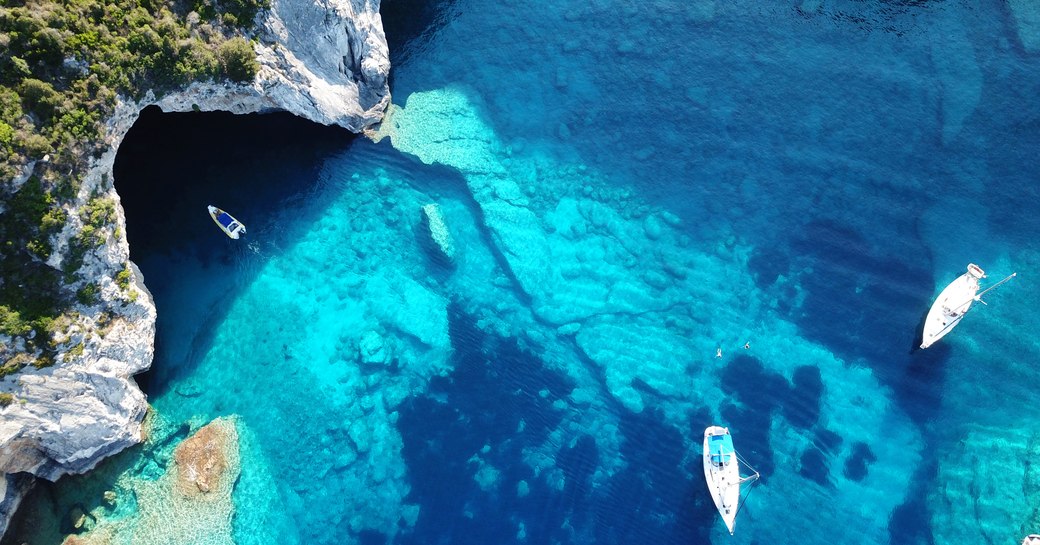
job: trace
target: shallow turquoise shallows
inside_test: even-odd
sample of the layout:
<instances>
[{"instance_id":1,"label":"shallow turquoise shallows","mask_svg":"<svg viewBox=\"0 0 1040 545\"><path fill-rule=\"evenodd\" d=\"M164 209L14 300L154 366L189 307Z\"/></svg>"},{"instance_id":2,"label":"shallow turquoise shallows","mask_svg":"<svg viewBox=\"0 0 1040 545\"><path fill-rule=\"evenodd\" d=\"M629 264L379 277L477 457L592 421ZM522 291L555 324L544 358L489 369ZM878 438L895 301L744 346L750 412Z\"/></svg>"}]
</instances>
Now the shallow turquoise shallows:
<instances>
[{"instance_id":1,"label":"shallow turquoise shallows","mask_svg":"<svg viewBox=\"0 0 1040 545\"><path fill-rule=\"evenodd\" d=\"M238 414L243 471L233 494L232 538L239 544L666 544L729 543L1010 544L1040 530L1040 366L1037 275L1040 268L1040 17L1027 2L752 1L546 2L463 0L422 4L384 0L384 25L392 46L394 106L378 143L333 132L257 142L229 137L211 154L174 141L166 159L129 152L117 185L127 207L128 236L160 312L155 368L143 381L166 428ZM705 486L701 462L703 430L713 424L729 426L737 452L762 474L728 536ZM971 262L988 271L984 286L1016 271L1019 277L987 295L948 337L919 351L921 322L934 297ZM169 459L169 445L123 455L130 473L160 472ZM206 204L221 206L248 226L248 236L232 242L206 217ZM450 258L435 241L422 208L435 203L453 246ZM144 158L174 163L162 183L143 193ZM162 217L144 223L146 193L169 195ZM69 484L55 487L57 502L75 496ZM168 139L159 129L130 138Z\"/></svg>"}]
</instances>

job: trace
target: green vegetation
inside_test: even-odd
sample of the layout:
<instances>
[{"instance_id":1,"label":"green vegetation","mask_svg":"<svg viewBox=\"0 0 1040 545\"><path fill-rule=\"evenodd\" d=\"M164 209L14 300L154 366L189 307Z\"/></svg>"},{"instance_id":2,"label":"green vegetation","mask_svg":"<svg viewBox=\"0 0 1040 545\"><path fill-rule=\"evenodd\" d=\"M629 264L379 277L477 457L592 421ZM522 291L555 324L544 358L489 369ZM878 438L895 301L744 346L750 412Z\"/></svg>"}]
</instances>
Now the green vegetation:
<instances>
[{"instance_id":1,"label":"green vegetation","mask_svg":"<svg viewBox=\"0 0 1040 545\"><path fill-rule=\"evenodd\" d=\"M14 398L13 394L4 392L0 392L0 408L5 408L14 402Z\"/></svg>"},{"instance_id":2,"label":"green vegetation","mask_svg":"<svg viewBox=\"0 0 1040 545\"><path fill-rule=\"evenodd\" d=\"M128 266L116 274L115 280L120 289L124 291L129 290L131 279L132 281L132 273Z\"/></svg>"},{"instance_id":3,"label":"green vegetation","mask_svg":"<svg viewBox=\"0 0 1040 545\"><path fill-rule=\"evenodd\" d=\"M15 373L25 365L32 361L32 357L23 353L22 354L18 354L0 365L0 378Z\"/></svg>"},{"instance_id":4,"label":"green vegetation","mask_svg":"<svg viewBox=\"0 0 1040 545\"><path fill-rule=\"evenodd\" d=\"M227 76L234 81L243 82L251 81L256 75L259 69L259 64L256 59L252 44L243 38L237 37L224 42L218 49L218 55L222 69Z\"/></svg>"},{"instance_id":5,"label":"green vegetation","mask_svg":"<svg viewBox=\"0 0 1040 545\"><path fill-rule=\"evenodd\" d=\"M88 283L79 290L78 290L76 295L78 302L84 305L93 305L97 300L99 289L96 283Z\"/></svg>"},{"instance_id":6,"label":"green vegetation","mask_svg":"<svg viewBox=\"0 0 1040 545\"><path fill-rule=\"evenodd\" d=\"M102 122L113 112L119 95L138 99L151 90L160 95L194 81L216 79L251 81L258 71L252 44L244 37L260 10L267 8L269 0L1 0L0 5L0 334L25 337L30 349L43 349L45 354L32 363L38 366L53 364L52 335L73 302L95 301L99 289L92 283L74 292L65 286L76 281L85 255L106 242L115 219L115 202L97 195L77 214L84 227L70 239L70 250L59 271L45 263L53 252L52 238L66 227L90 159L104 149ZM27 363L3 364L0 373L6 373Z\"/></svg>"}]
</instances>

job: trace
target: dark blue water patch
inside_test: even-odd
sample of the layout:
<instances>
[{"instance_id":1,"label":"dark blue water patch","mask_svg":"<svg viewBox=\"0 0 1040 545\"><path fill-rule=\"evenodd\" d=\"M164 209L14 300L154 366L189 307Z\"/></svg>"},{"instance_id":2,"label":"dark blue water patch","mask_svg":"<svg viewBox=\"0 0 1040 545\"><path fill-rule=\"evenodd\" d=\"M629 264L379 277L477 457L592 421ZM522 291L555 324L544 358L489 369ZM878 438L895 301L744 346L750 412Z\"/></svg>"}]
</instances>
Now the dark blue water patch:
<instances>
[{"instance_id":1,"label":"dark blue water patch","mask_svg":"<svg viewBox=\"0 0 1040 545\"><path fill-rule=\"evenodd\" d=\"M796 369L791 384L780 374L769 371L754 357L742 355L733 359L722 371L722 386L724 391L734 397L741 405L728 405L721 408L722 415L728 421L735 438L740 437L740 444L749 446L738 449L751 464L759 469L764 478L771 474L774 467L769 440L773 412L778 412L793 426L802 429L811 429L818 420L823 386L819 369L814 366L801 366ZM814 432L824 450L832 450L841 443L841 437L830 431L821 429ZM821 463L823 471L827 471L826 464Z\"/></svg>"},{"instance_id":2,"label":"dark blue water patch","mask_svg":"<svg viewBox=\"0 0 1040 545\"><path fill-rule=\"evenodd\" d=\"M595 543L611 544L652 543L682 544L707 542L711 527L715 522L715 510L703 479L700 456L691 456L687 465L682 462L688 453L685 441L679 430L665 423L665 418L655 409L648 409L640 413L621 414L620 429L623 436L621 454L626 463L626 468L611 478L604 491L593 498ZM702 418L708 418L706 410L696 411ZM700 441L694 441L694 449L700 453ZM700 437L704 430L698 425L700 433L694 437Z\"/></svg>"},{"instance_id":3,"label":"dark blue water patch","mask_svg":"<svg viewBox=\"0 0 1040 545\"><path fill-rule=\"evenodd\" d=\"M791 395L785 401L782 406L784 416L791 424L802 429L808 429L817 422L820 411L820 401L823 390L823 384L820 371L816 366L800 366L795 370L792 379Z\"/></svg>"},{"instance_id":4,"label":"dark blue water patch","mask_svg":"<svg viewBox=\"0 0 1040 545\"><path fill-rule=\"evenodd\" d=\"M1032 247L1040 237L1040 185L1035 167L1036 150L1040 148L1040 131L1036 130L1040 111L1035 98L1040 92L1040 82L1036 76L1040 71L1040 57L1019 50L1017 55L1003 55L1002 62L979 65L985 73L987 87L1000 91L982 93L976 110L987 114L972 116L971 121L982 137L966 139L950 152L951 161L967 158L985 160L985 190L975 197L983 209L990 211L983 217L972 217L972 221L986 221L990 233L1003 243L1013 248ZM1007 5L1003 3L1007 28L1015 28L1014 19ZM983 266L993 276L1005 276L1013 271L999 271ZM995 41L1003 38L998 33L988 39ZM972 162L965 169L977 168ZM1019 40L1012 38L1013 42L1020 45ZM971 192L975 187L964 187ZM961 189L955 185L951 189Z\"/></svg>"},{"instance_id":5,"label":"dark blue water patch","mask_svg":"<svg viewBox=\"0 0 1040 545\"><path fill-rule=\"evenodd\" d=\"M925 422L941 407L941 381L937 380L945 359L945 351L914 351L913 346L918 345L923 311L927 311L934 288L927 250L919 240L875 238L869 241L852 228L827 220L815 220L808 223L800 233L789 241L792 258L792 275L802 287L804 302L788 314L806 337L827 346L832 352L849 362L866 361L879 379L895 391L897 403L916 421ZM928 370L921 376L914 376L921 361L927 361ZM901 253L909 250L915 253L913 260Z\"/></svg>"},{"instance_id":6,"label":"dark blue water patch","mask_svg":"<svg viewBox=\"0 0 1040 545\"><path fill-rule=\"evenodd\" d=\"M756 246L748 259L748 268L757 286L764 291L770 288L782 274L788 274L790 270L790 263L789 254L780 247L772 244L767 244L760 246Z\"/></svg>"},{"instance_id":7,"label":"dark blue water patch","mask_svg":"<svg viewBox=\"0 0 1040 545\"><path fill-rule=\"evenodd\" d=\"M810 447L801 454L798 474L821 485L827 487L831 486L829 479L829 466L827 457L818 449L814 447Z\"/></svg>"},{"instance_id":8,"label":"dark blue water patch","mask_svg":"<svg viewBox=\"0 0 1040 545\"><path fill-rule=\"evenodd\" d=\"M837 433L822 427L818 427L814 430L813 441L813 445L824 453L833 454L838 451L844 441L843 437Z\"/></svg>"},{"instance_id":9,"label":"dark blue water patch","mask_svg":"<svg viewBox=\"0 0 1040 545\"><path fill-rule=\"evenodd\" d=\"M932 519L927 500L929 492L937 476L938 466L935 460L926 460L915 472L907 488L906 501L895 509L890 517L888 526L890 538L890 543L896 543L908 545L935 545L931 524Z\"/></svg>"},{"instance_id":10,"label":"dark blue water patch","mask_svg":"<svg viewBox=\"0 0 1040 545\"><path fill-rule=\"evenodd\" d=\"M588 478L598 459L594 441L580 437L573 446L562 448L558 462L566 477L562 491L548 485L545 479L535 475L525 460L525 449L538 448L561 422L565 411L553 403L569 395L574 386L568 378L546 368L537 357L519 348L515 339L504 339L482 332L473 317L465 314L457 304L449 305L449 332L452 340L454 370L450 375L431 380L429 395L412 398L401 405L399 425L404 443L404 457L410 469L412 488L408 500L422 506L414 532L398 540L403 543L509 543L517 541L520 522L530 542L568 541L569 533L566 522L590 491ZM498 483L489 491L482 490L474 478L484 463L499 471ZM517 492L526 486L526 495Z\"/></svg>"},{"instance_id":11,"label":"dark blue water patch","mask_svg":"<svg viewBox=\"0 0 1040 545\"><path fill-rule=\"evenodd\" d=\"M364 530L358 533L357 538L359 545L386 545L388 542L388 536L379 532L371 530Z\"/></svg>"},{"instance_id":12,"label":"dark blue water patch","mask_svg":"<svg viewBox=\"0 0 1040 545\"><path fill-rule=\"evenodd\" d=\"M624 544L639 542L686 544L706 541L715 513L703 481L698 456L689 457L685 437L655 409L619 415L620 453L625 466L598 488L591 479L603 462L595 437L583 434L558 450L553 464L563 475L562 487L551 486L544 475L536 476L525 460L524 450L539 448L561 421L563 412L552 404L570 393L574 385L562 375L546 369L538 358L517 348L515 340L499 338L479 330L474 319L452 304L449 311L449 329L453 343L455 370L447 377L433 379L429 395L412 398L402 404L399 423L413 487L407 500L422 507L414 531L395 540L404 543L515 543L521 522L527 543L587 543ZM474 479L482 462L500 470L498 483L492 491L481 490ZM699 438L711 415L703 408L692 413ZM526 495L517 494L518 487L526 488Z\"/></svg>"},{"instance_id":13,"label":"dark blue water patch","mask_svg":"<svg viewBox=\"0 0 1040 545\"><path fill-rule=\"evenodd\" d=\"M808 19L821 19L828 20L841 27L855 29L864 33L879 32L891 33L899 36L920 30L928 22L923 23L917 19L932 16L943 7L944 0L880 0L872 2L865 2L857 0L826 0L818 5L812 10L804 10L799 7L794 8L799 14Z\"/></svg>"},{"instance_id":14,"label":"dark blue water patch","mask_svg":"<svg viewBox=\"0 0 1040 545\"><path fill-rule=\"evenodd\" d=\"M751 465L757 469L765 481L772 474L774 467L770 437L773 413L782 406L789 394L790 388L788 381L780 374L766 370L759 360L746 354L735 357L723 370L721 383L723 391L732 396L740 405L726 404L719 411L733 435L736 449Z\"/></svg>"},{"instance_id":15,"label":"dark blue water patch","mask_svg":"<svg viewBox=\"0 0 1040 545\"><path fill-rule=\"evenodd\" d=\"M853 447L852 452L846 460L843 473L846 478L857 482L861 481L867 476L870 464L876 461L876 457L867 444L862 442L857 442Z\"/></svg>"},{"instance_id":16,"label":"dark blue water patch","mask_svg":"<svg viewBox=\"0 0 1040 545\"><path fill-rule=\"evenodd\" d=\"M934 286L929 260L920 258L929 254L921 243L913 244L907 241L868 240L851 228L829 220L815 220L808 223L790 245L796 266L811 273L798 274L797 280L806 294L804 302L792 317L807 336L828 346L840 356L851 361L865 357L876 368L905 365L921 309L927 309ZM901 255L893 255L890 250L908 248L917 247L915 259L911 262Z\"/></svg>"},{"instance_id":17,"label":"dark blue water patch","mask_svg":"<svg viewBox=\"0 0 1040 545\"><path fill-rule=\"evenodd\" d=\"M383 0L378 7L389 51L391 66L403 64L412 56L422 52L422 48L431 42L435 33L458 14L454 0ZM390 75L392 92L395 71L391 70Z\"/></svg>"}]
</instances>

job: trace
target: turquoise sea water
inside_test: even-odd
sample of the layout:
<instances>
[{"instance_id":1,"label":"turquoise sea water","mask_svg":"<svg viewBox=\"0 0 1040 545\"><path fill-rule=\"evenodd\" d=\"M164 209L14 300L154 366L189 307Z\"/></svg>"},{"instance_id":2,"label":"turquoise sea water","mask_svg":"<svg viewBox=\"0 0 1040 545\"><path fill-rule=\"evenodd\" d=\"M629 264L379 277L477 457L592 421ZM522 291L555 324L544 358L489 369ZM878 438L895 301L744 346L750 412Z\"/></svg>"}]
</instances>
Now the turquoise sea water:
<instances>
[{"instance_id":1,"label":"turquoise sea water","mask_svg":"<svg viewBox=\"0 0 1040 545\"><path fill-rule=\"evenodd\" d=\"M1040 52L1028 49L1035 39L1004 2L568 2L541 4L471 0L417 4L388 0L382 8L394 66L391 137L377 143L275 117L147 116L125 142L116 174L132 250L160 310L156 361L143 382L157 411L172 423L237 414L244 429L242 476L234 493L237 543L803 543L1015 543L1040 528L1040 406L1031 395L1040 376L1035 274L1040 264L1040 191L1035 158L1040 142ZM764 475L728 537L705 490L699 455L704 427L729 425L738 451ZM935 348L915 351L919 325L933 298L972 261L996 278L1019 271ZM458 253L447 262L428 238L419 209L439 203ZM250 228L245 241L229 241L204 214L209 203L227 208ZM60 506L72 483L46 493Z\"/></svg>"}]
</instances>

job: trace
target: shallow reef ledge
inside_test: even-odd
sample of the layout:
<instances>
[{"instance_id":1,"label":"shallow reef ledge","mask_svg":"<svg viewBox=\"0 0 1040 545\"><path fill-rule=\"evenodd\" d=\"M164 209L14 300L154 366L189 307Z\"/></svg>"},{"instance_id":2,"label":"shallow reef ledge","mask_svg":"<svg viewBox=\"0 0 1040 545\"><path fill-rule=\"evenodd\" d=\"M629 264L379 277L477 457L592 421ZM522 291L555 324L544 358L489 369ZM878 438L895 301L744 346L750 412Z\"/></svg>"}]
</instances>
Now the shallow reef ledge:
<instances>
[{"instance_id":1,"label":"shallow reef ledge","mask_svg":"<svg viewBox=\"0 0 1040 545\"><path fill-rule=\"evenodd\" d=\"M105 244L85 258L83 281L70 287L74 291L91 281L99 286L99 296L94 304L77 306L78 319L67 328L69 338L60 345L54 366L38 369L28 365L17 373L0 378L0 393L11 394L14 401L0 408L0 536L33 477L51 480L92 469L103 459L141 441L141 425L148 403L132 377L152 365L156 310L139 271L129 260L129 249L125 234L125 218L113 185L113 166L117 149L143 108L153 104L165 111L228 111L239 114L282 110L325 125L336 125L358 132L380 122L390 99L388 84L389 56L377 2L364 0L274 0L271 9L258 16L255 50L261 69L250 84L203 82L159 97L150 92L138 102L121 97L114 113L105 123L105 152L92 161L73 205L69 207L69 222L52 242L55 249L47 264L59 268L69 254L70 240L81 228L78 210L98 194L115 201L116 228ZM130 270L134 281L122 286L114 279L121 271Z\"/></svg>"}]
</instances>

